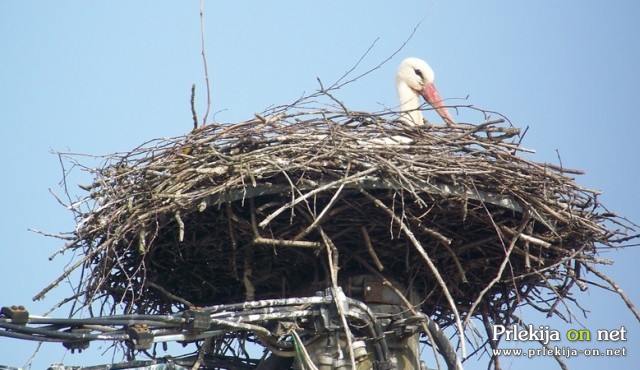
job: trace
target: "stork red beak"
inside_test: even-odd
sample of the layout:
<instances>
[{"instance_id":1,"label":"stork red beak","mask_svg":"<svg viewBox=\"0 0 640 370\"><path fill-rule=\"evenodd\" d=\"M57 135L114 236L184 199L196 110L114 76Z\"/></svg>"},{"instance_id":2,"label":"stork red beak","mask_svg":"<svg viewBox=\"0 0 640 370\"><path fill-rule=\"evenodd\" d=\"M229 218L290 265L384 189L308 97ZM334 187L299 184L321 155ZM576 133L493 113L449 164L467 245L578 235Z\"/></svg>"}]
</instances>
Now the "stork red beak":
<instances>
[{"instance_id":1,"label":"stork red beak","mask_svg":"<svg viewBox=\"0 0 640 370\"><path fill-rule=\"evenodd\" d=\"M442 100L434 84L432 83L427 83L420 92L423 97L436 111L442 118L448 126L451 126L454 122L446 107L444 107Z\"/></svg>"}]
</instances>

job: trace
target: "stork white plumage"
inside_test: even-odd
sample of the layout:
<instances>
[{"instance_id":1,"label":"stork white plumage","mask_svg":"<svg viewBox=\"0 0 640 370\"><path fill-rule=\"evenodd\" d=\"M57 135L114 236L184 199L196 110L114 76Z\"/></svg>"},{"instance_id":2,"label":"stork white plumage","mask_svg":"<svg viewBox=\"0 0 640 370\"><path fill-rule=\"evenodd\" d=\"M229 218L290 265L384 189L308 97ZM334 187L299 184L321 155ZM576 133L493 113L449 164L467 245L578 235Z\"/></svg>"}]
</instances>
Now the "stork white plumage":
<instances>
[{"instance_id":1,"label":"stork white plumage","mask_svg":"<svg viewBox=\"0 0 640 370\"><path fill-rule=\"evenodd\" d=\"M396 77L396 88L400 104L400 110L402 113L402 120L412 126L424 124L423 116L420 110L419 94L431 105L442 118L448 126L452 126L454 122L446 107L444 107L442 100L434 84L434 73L432 69L424 60L417 58L407 58L402 61L397 70Z\"/></svg>"}]
</instances>

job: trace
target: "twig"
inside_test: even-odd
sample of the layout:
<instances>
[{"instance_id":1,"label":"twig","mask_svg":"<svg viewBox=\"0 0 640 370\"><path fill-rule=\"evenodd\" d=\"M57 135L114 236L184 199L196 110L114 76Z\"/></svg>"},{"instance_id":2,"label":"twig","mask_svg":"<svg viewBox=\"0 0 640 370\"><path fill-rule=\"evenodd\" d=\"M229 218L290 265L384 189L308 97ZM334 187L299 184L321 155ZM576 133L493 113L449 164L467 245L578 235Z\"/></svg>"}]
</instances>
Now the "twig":
<instances>
[{"instance_id":1,"label":"twig","mask_svg":"<svg viewBox=\"0 0 640 370\"><path fill-rule=\"evenodd\" d=\"M316 249L322 247L321 243L317 242L307 241L285 240L281 239L273 239L261 237L256 237L253 239L253 243L258 244L274 246L291 247L309 248Z\"/></svg>"},{"instance_id":2,"label":"twig","mask_svg":"<svg viewBox=\"0 0 640 370\"><path fill-rule=\"evenodd\" d=\"M207 337L204 341L198 352L198 356L191 369L194 370L198 370L202 364L204 360L204 355L205 357L206 353L210 351L213 338L211 337Z\"/></svg>"},{"instance_id":3,"label":"twig","mask_svg":"<svg viewBox=\"0 0 640 370\"><path fill-rule=\"evenodd\" d=\"M562 370L569 370L569 368L560 356L553 351L550 346L543 341L542 340L538 340L539 343L552 354L554 358ZM519 317L514 314L511 314L511 318L513 318L517 324L524 328L528 328L525 322Z\"/></svg>"},{"instance_id":4,"label":"twig","mask_svg":"<svg viewBox=\"0 0 640 370\"><path fill-rule=\"evenodd\" d=\"M367 230L365 226L361 225L361 230L367 250L372 258L379 272L384 270L384 266L383 265L380 261L375 251L371 242L371 239Z\"/></svg>"},{"instance_id":5,"label":"twig","mask_svg":"<svg viewBox=\"0 0 640 370\"><path fill-rule=\"evenodd\" d=\"M207 101L206 110L202 120L202 125L205 126L207 122L208 115L210 111L211 101L211 95L209 78L208 69L208 65L206 55L205 44L206 46L205 39L204 10L204 0L200 0L200 11L199 13L200 17L201 39L201 55L202 55L206 86L207 94Z\"/></svg>"},{"instance_id":6,"label":"twig","mask_svg":"<svg viewBox=\"0 0 640 370\"><path fill-rule=\"evenodd\" d=\"M620 296L627 306L633 313L638 321L640 322L640 313L632 302L626 294L618 284L612 279L606 275L597 270L589 264L585 263L584 265L587 270L593 273L601 279L607 282L616 292Z\"/></svg>"},{"instance_id":7,"label":"twig","mask_svg":"<svg viewBox=\"0 0 640 370\"><path fill-rule=\"evenodd\" d=\"M195 107L195 99L196 83L192 84L190 102L191 109L193 121L194 124L193 129L194 131L198 129L199 124L198 123L198 119Z\"/></svg>"},{"instance_id":8,"label":"twig","mask_svg":"<svg viewBox=\"0 0 640 370\"><path fill-rule=\"evenodd\" d=\"M192 308L196 306L184 298L182 298L177 296L166 290L166 289L159 285L148 280L145 280L144 285L148 286L155 289L159 291L168 298L174 300L183 304L188 307Z\"/></svg>"},{"instance_id":9,"label":"twig","mask_svg":"<svg viewBox=\"0 0 640 370\"><path fill-rule=\"evenodd\" d=\"M108 247L105 245L101 248L96 248L86 253L86 255L71 266L57 278L51 283L32 298L35 301L42 299L50 290L57 286L60 282L66 278L74 271L79 267L83 265L85 262L90 260L103 250L102 249Z\"/></svg>"},{"instance_id":10,"label":"twig","mask_svg":"<svg viewBox=\"0 0 640 370\"><path fill-rule=\"evenodd\" d=\"M328 88L326 91L330 91L334 90L339 89L346 85L356 81L365 76L380 68L399 53L408 43L413 37L420 26L422 22L422 19L413 29L409 36L405 40L398 49L397 49L388 57L374 67L353 78L341 83L342 80L346 78L361 62L367 54L371 51L378 39L375 40L360 59L358 60L356 64Z\"/></svg>"},{"instance_id":11,"label":"twig","mask_svg":"<svg viewBox=\"0 0 640 370\"><path fill-rule=\"evenodd\" d=\"M342 323L349 352L349 356L352 369L357 369L353 347L352 333L347 322L344 310L344 301L345 297L343 291L338 285L338 270L339 266L338 249L334 243L324 231L321 227L317 227L320 233L326 248L329 269L330 271L332 287L332 293L336 308Z\"/></svg>"},{"instance_id":12,"label":"twig","mask_svg":"<svg viewBox=\"0 0 640 370\"><path fill-rule=\"evenodd\" d=\"M185 225L180 215L180 211L179 210L175 212L174 217L178 226L178 241L183 243L184 239Z\"/></svg>"}]
</instances>

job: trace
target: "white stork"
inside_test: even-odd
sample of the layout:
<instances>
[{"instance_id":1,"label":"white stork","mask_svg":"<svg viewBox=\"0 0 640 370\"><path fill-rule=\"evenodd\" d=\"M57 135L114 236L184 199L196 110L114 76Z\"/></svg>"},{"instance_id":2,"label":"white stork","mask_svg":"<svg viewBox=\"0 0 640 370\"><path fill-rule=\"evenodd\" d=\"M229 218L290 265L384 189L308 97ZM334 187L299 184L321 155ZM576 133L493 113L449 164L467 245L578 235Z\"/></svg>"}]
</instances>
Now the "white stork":
<instances>
[{"instance_id":1,"label":"white stork","mask_svg":"<svg viewBox=\"0 0 640 370\"><path fill-rule=\"evenodd\" d=\"M442 100L434 84L434 73L432 69L424 60L417 58L407 58L402 61L397 70L396 77L396 87L400 104L400 110L402 113L402 120L411 126L424 125L423 116L420 110L420 94L431 105L442 118L448 126L452 126L454 122L446 107L443 106Z\"/></svg>"}]
</instances>

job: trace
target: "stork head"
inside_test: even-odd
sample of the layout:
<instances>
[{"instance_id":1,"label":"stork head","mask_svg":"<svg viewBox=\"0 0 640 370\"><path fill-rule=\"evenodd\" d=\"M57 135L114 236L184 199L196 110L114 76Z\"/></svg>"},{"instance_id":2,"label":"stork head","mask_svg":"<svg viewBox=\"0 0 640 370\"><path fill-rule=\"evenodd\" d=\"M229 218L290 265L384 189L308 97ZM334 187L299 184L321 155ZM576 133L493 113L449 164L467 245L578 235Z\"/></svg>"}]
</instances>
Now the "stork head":
<instances>
[{"instance_id":1,"label":"stork head","mask_svg":"<svg viewBox=\"0 0 640 370\"><path fill-rule=\"evenodd\" d=\"M434 84L434 73L432 69L424 60L417 58L407 58L400 63L396 75L396 86L400 100L401 110L406 111L418 110L420 104L418 95L421 95L436 111L443 119L448 126L454 123L454 122L448 111L444 106L441 98ZM417 124L421 124L422 118L420 115L420 123L412 116Z\"/></svg>"}]
</instances>

